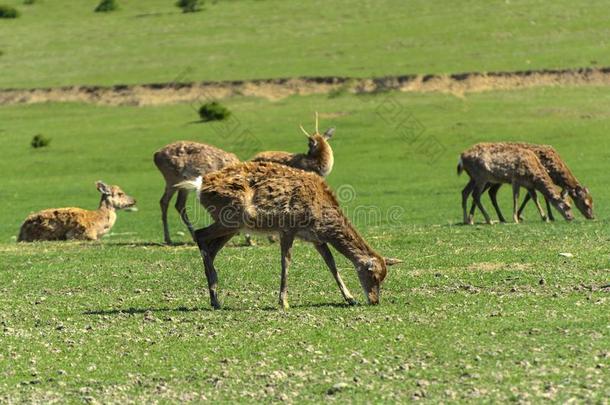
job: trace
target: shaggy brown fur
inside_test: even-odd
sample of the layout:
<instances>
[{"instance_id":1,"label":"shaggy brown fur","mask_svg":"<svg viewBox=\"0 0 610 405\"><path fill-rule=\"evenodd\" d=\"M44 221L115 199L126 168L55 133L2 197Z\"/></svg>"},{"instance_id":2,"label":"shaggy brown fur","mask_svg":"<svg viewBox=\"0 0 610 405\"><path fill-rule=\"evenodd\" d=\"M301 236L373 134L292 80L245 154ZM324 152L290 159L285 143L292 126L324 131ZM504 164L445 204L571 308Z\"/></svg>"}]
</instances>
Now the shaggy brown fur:
<instances>
[{"instance_id":1,"label":"shaggy brown fur","mask_svg":"<svg viewBox=\"0 0 610 405\"><path fill-rule=\"evenodd\" d=\"M472 215L467 215L467 198L472 192L474 201L485 217L487 223L491 223L490 217L480 202L480 196L488 184L510 183L513 187L513 194L514 210L513 219L518 223L518 196L520 187L524 187L529 191L541 214L544 218L544 213L538 202L534 190L540 191L562 214L568 220L574 219L569 205L556 187L539 159L533 151L525 149L513 144L501 143L479 143L462 153L458 167L458 174L465 169L472 179L462 191L462 204L465 223L473 223ZM492 198L495 208L499 212L494 194Z\"/></svg>"},{"instance_id":2,"label":"shaggy brown fur","mask_svg":"<svg viewBox=\"0 0 610 405\"><path fill-rule=\"evenodd\" d=\"M328 141L334 133L334 128L330 128L323 134L319 134L318 123L318 118L316 112L316 126L315 133L309 134L303 129L308 138L308 153L295 154L287 152L277 151L272 151L262 152L254 156L251 160L255 162L272 162L315 173L322 177L326 177L331 173L334 162L334 157L332 149Z\"/></svg>"},{"instance_id":3,"label":"shaggy brown fur","mask_svg":"<svg viewBox=\"0 0 610 405\"><path fill-rule=\"evenodd\" d=\"M136 200L127 195L117 186L110 186L98 181L96 185L102 195L98 210L87 210L79 208L68 208L48 209L29 215L21 226L18 241L27 242L49 240L67 240L71 239L88 240L97 240L110 231L116 220L116 209L126 208L134 205Z\"/></svg>"},{"instance_id":4,"label":"shaggy brown fur","mask_svg":"<svg viewBox=\"0 0 610 405\"><path fill-rule=\"evenodd\" d=\"M171 241L167 219L167 212L170 201L177 190L175 185L185 180L193 179L235 163L239 162L237 156L210 145L187 141L179 141L166 146L154 153L154 163L162 174L165 180L165 190L160 202L165 242L171 245ZM185 209L188 194L188 190L179 190L175 207L192 236L194 231Z\"/></svg>"},{"instance_id":5,"label":"shaggy brown fur","mask_svg":"<svg viewBox=\"0 0 610 405\"><path fill-rule=\"evenodd\" d=\"M212 305L216 308L220 306L216 293L216 273L213 262L216 255L228 240L242 229L279 234L282 254L282 280L280 292L280 305L288 308L286 280L291 247L295 237L312 242L330 269L346 301L353 304L354 300L341 279L328 246L330 244L354 264L369 302L373 304L379 303L379 287L386 275L386 265L395 264L396 260L386 260L373 250L361 236L342 212L333 193L322 179L317 175L270 162L247 162L228 167L205 176L197 182L185 182L178 186L198 188L200 201L216 222L212 225L195 233L197 242L201 250L209 286Z\"/></svg>"}]
</instances>

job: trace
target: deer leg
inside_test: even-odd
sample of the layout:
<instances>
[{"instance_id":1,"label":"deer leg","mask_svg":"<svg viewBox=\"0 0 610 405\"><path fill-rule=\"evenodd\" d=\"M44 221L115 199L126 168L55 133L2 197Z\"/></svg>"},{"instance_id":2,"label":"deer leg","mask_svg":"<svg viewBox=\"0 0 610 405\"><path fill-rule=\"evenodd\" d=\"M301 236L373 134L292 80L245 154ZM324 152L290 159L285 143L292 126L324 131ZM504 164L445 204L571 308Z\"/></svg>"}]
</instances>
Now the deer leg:
<instances>
[{"instance_id":1,"label":"deer leg","mask_svg":"<svg viewBox=\"0 0 610 405\"><path fill-rule=\"evenodd\" d=\"M553 215L550 202L548 199L548 198L545 197L545 200L547 209L548 219L551 221L555 221L554 215Z\"/></svg>"},{"instance_id":2,"label":"deer leg","mask_svg":"<svg viewBox=\"0 0 610 405\"><path fill-rule=\"evenodd\" d=\"M515 223L519 223L518 208L520 187L519 184L513 182L512 184L513 198L513 219Z\"/></svg>"},{"instance_id":3,"label":"deer leg","mask_svg":"<svg viewBox=\"0 0 610 405\"><path fill-rule=\"evenodd\" d=\"M501 223L505 223L506 221L502 214L497 201L497 193L502 184L498 183L491 186L489 191L489 195L492 202L494 208L497 214L498 218Z\"/></svg>"},{"instance_id":4,"label":"deer leg","mask_svg":"<svg viewBox=\"0 0 610 405\"><path fill-rule=\"evenodd\" d=\"M213 263L216 255L222 247L238 230L225 227L219 223L214 223L207 227L195 231L195 240L198 244L203 261L210 296L211 304L214 309L220 309L220 304L217 293L217 274Z\"/></svg>"},{"instance_id":5,"label":"deer leg","mask_svg":"<svg viewBox=\"0 0 610 405\"><path fill-rule=\"evenodd\" d=\"M279 305L285 310L289 309L287 287L287 282L288 268L290 264L291 260L291 250L294 239L294 235L287 233L283 233L280 235L281 255L281 279L279 301Z\"/></svg>"},{"instance_id":6,"label":"deer leg","mask_svg":"<svg viewBox=\"0 0 610 405\"><path fill-rule=\"evenodd\" d=\"M342 295L346 302L350 305L356 305L357 302L352 295L348 289L345 285L337 269L335 261L331 252L326 243L320 244L315 244L315 247L324 260L336 282L340 289Z\"/></svg>"},{"instance_id":7,"label":"deer leg","mask_svg":"<svg viewBox=\"0 0 610 405\"><path fill-rule=\"evenodd\" d=\"M470 211L471 224L473 223L474 215L475 215L476 207L477 207L473 197L473 200ZM481 196L490 186L490 184L488 182L481 193Z\"/></svg>"},{"instance_id":8,"label":"deer leg","mask_svg":"<svg viewBox=\"0 0 610 405\"><path fill-rule=\"evenodd\" d=\"M169 231L167 216L167 212L169 204L176 190L173 186L166 185L165 192L161 198L160 203L162 218L164 234L164 240L166 244L172 244Z\"/></svg>"},{"instance_id":9,"label":"deer leg","mask_svg":"<svg viewBox=\"0 0 610 405\"><path fill-rule=\"evenodd\" d=\"M522 221L523 219L522 213L525 207L531 198L529 191L524 198L524 199L519 209L517 214L519 219Z\"/></svg>"},{"instance_id":10,"label":"deer leg","mask_svg":"<svg viewBox=\"0 0 610 405\"><path fill-rule=\"evenodd\" d=\"M484 190L485 190L486 184L475 184L475 186L473 192L473 199L477 206L483 214L485 218L485 220L487 224L491 224L491 220L489 215L488 213L482 204L480 198Z\"/></svg>"},{"instance_id":11,"label":"deer leg","mask_svg":"<svg viewBox=\"0 0 610 405\"><path fill-rule=\"evenodd\" d=\"M543 221L547 222L547 218L545 213L543 209L538 200L536 192L534 189L528 189L528 194L534 202L536 206Z\"/></svg>"},{"instance_id":12,"label":"deer leg","mask_svg":"<svg viewBox=\"0 0 610 405\"><path fill-rule=\"evenodd\" d=\"M178 191L177 201L176 199L175 207L179 214L182 220L187 227L190 233L192 238L194 239L194 229L189 219L185 208L189 190L182 189Z\"/></svg>"},{"instance_id":13,"label":"deer leg","mask_svg":"<svg viewBox=\"0 0 610 405\"><path fill-rule=\"evenodd\" d=\"M468 217L467 210L467 204L468 198L472 192L473 189L475 184L474 180L471 179L467 184L462 191L462 198L463 218L464 224L472 224L472 215Z\"/></svg>"}]
</instances>

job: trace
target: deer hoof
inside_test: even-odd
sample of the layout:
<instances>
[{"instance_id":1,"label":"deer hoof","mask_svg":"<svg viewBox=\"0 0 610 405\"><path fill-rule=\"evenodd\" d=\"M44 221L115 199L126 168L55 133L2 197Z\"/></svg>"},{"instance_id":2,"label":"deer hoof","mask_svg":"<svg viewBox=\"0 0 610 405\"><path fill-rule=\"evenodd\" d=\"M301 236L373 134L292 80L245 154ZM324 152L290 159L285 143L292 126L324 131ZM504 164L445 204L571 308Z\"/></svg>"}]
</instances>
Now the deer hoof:
<instances>
[{"instance_id":1,"label":"deer hoof","mask_svg":"<svg viewBox=\"0 0 610 405\"><path fill-rule=\"evenodd\" d=\"M347 304L351 306L355 306L359 304L358 303L354 298L347 298L346 300Z\"/></svg>"}]
</instances>

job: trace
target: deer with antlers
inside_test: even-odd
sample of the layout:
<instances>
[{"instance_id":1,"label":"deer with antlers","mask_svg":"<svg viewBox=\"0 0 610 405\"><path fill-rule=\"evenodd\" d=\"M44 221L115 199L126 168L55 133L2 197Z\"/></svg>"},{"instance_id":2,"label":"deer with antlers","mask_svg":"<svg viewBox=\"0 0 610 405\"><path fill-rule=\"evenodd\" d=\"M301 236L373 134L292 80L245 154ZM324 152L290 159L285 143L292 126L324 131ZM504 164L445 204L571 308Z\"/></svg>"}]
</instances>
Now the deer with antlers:
<instances>
[{"instance_id":1,"label":"deer with antlers","mask_svg":"<svg viewBox=\"0 0 610 405\"><path fill-rule=\"evenodd\" d=\"M401 262L396 259L386 259L371 248L343 213L334 194L320 176L271 162L245 162L208 174L193 181L181 182L178 187L197 190L200 202L213 218L214 223L207 227L196 231L195 236L202 257L210 295L211 305L215 308L221 308L217 293L217 274L214 263L217 254L228 241L241 230L280 234L281 276L279 303L282 308L288 309L287 280L288 269L291 259L291 250L295 237L313 243L329 268L347 304L356 304L355 300L341 279L329 246L333 247L352 262L356 269L367 300L372 305L380 302L380 285L387 273L386 266Z\"/></svg>"},{"instance_id":2,"label":"deer with antlers","mask_svg":"<svg viewBox=\"0 0 610 405\"><path fill-rule=\"evenodd\" d=\"M315 173L322 177L327 177L332 170L334 161L333 151L328 141L333 135L336 129L332 128L327 129L322 135L319 131L319 123L318 114L316 111L315 116L315 133L309 134L301 124L300 128L308 139L308 153L292 153L280 151L270 151L262 152L254 156L251 160L255 162L272 162Z\"/></svg>"}]
</instances>

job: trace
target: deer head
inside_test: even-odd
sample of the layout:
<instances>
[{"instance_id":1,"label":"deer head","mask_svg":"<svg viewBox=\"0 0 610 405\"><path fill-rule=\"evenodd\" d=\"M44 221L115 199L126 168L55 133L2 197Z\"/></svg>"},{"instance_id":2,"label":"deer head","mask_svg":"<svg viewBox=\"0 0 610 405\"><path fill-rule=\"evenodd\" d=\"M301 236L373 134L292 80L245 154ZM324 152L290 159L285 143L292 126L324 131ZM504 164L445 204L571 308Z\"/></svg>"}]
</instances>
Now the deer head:
<instances>
[{"instance_id":1,"label":"deer head","mask_svg":"<svg viewBox=\"0 0 610 405\"><path fill-rule=\"evenodd\" d=\"M570 194L576 206L587 219L594 219L593 208L593 201L592 197L588 188L580 186L575 187L577 188L571 190Z\"/></svg>"},{"instance_id":2,"label":"deer head","mask_svg":"<svg viewBox=\"0 0 610 405\"><path fill-rule=\"evenodd\" d=\"M335 131L335 128L330 128L326 130L323 134L320 134L319 129L319 123L318 114L316 111L315 116L315 133L310 134L304 129L302 125L299 127L308 138L308 156L315 156L320 154L324 147L328 145L327 141L332 137Z\"/></svg>"},{"instance_id":3,"label":"deer head","mask_svg":"<svg viewBox=\"0 0 610 405\"><path fill-rule=\"evenodd\" d=\"M116 209L121 209L130 207L136 205L136 200L132 197L124 193L124 192L119 186L113 185L108 185L101 181L97 181L96 186L97 190L102 194L102 200L107 202L111 206Z\"/></svg>"}]
</instances>

